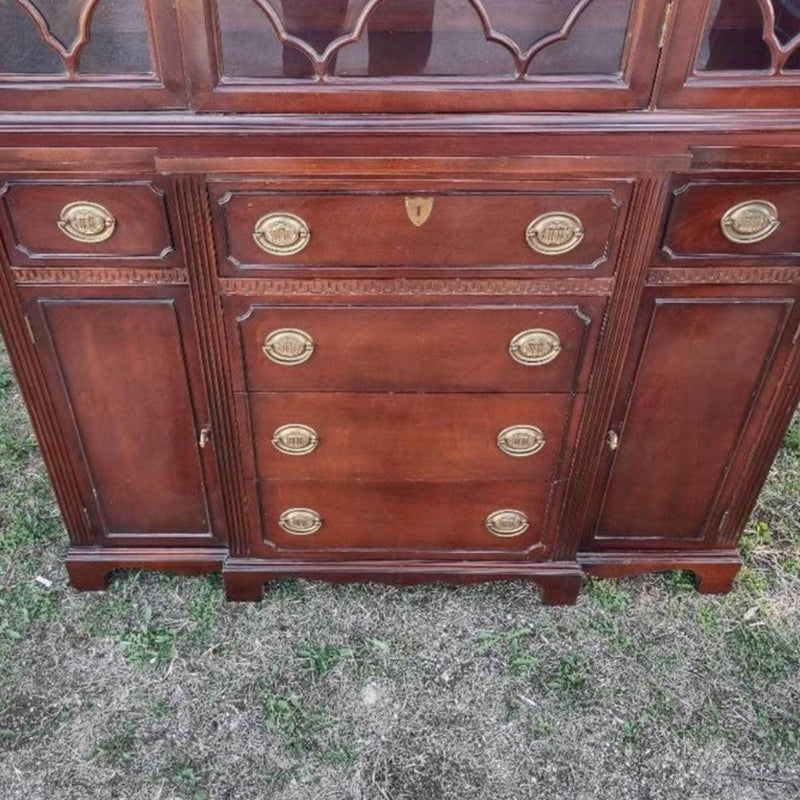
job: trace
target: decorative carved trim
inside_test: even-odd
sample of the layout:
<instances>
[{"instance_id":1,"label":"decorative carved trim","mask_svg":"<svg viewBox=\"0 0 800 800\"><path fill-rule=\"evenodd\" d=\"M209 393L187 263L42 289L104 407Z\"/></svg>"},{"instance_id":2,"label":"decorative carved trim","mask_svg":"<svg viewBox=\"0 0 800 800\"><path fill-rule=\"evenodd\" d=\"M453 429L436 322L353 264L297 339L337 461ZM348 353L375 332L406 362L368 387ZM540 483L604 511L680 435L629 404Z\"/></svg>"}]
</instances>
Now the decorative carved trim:
<instances>
[{"instance_id":1,"label":"decorative carved trim","mask_svg":"<svg viewBox=\"0 0 800 800\"><path fill-rule=\"evenodd\" d=\"M783 46L775 33L776 20L774 7L771 0L756 0L762 19L762 38L770 53L771 61L771 75L782 75L786 64L800 44L800 34L796 35Z\"/></svg>"},{"instance_id":2,"label":"decorative carved trim","mask_svg":"<svg viewBox=\"0 0 800 800\"><path fill-rule=\"evenodd\" d=\"M268 20L279 42L300 52L308 58L316 79L324 81L329 77L328 69L331 61L340 50L361 40L371 17L384 0L368 0L358 15L352 30L331 41L321 53L303 39L290 33L270 0L253 0ZM516 70L515 81L524 81L534 57L548 47L566 39L581 16L594 0L578 0L567 15L559 29L540 38L523 51L512 37L494 28L488 11L481 0L466 0L479 20L486 41L503 47L512 57Z\"/></svg>"},{"instance_id":3,"label":"decorative carved trim","mask_svg":"<svg viewBox=\"0 0 800 800\"><path fill-rule=\"evenodd\" d=\"M648 285L712 284L789 284L800 283L800 268L786 267L732 267L718 268L714 267L680 268L653 268L647 271L646 281Z\"/></svg>"},{"instance_id":4,"label":"decorative carved trim","mask_svg":"<svg viewBox=\"0 0 800 800\"><path fill-rule=\"evenodd\" d=\"M54 36L46 19L31 0L17 0L18 4L26 11L35 24L42 39L60 58L70 79L74 78L77 71L81 52L90 39L90 27L93 14L100 0L88 0L81 13L79 19L77 36L68 47Z\"/></svg>"},{"instance_id":5,"label":"decorative carved trim","mask_svg":"<svg viewBox=\"0 0 800 800\"><path fill-rule=\"evenodd\" d=\"M39 444L46 464L71 542L75 545L90 545L94 543L94 536L89 523L79 485L68 450L57 421L58 417L39 360L35 345L31 340L19 296L15 289L5 249L0 242L0 325Z\"/></svg>"},{"instance_id":6,"label":"decorative carved trim","mask_svg":"<svg viewBox=\"0 0 800 800\"><path fill-rule=\"evenodd\" d=\"M175 181L177 216L188 272L213 431L213 439L219 463L221 484L231 552L236 555L247 555L250 550L246 503L246 488L242 470L242 463L236 426L236 416L230 365L227 351L221 302L217 292L215 273L216 261L209 200L203 177L179 176Z\"/></svg>"},{"instance_id":7,"label":"decorative carved trim","mask_svg":"<svg viewBox=\"0 0 800 800\"><path fill-rule=\"evenodd\" d=\"M98 285L159 285L166 284L183 285L188 283L188 272L184 269L165 270L126 268L105 269L101 268L12 268L11 272L16 284L75 284Z\"/></svg>"},{"instance_id":8,"label":"decorative carved trim","mask_svg":"<svg viewBox=\"0 0 800 800\"><path fill-rule=\"evenodd\" d=\"M640 304L648 261L661 230L661 222L668 195L666 176L645 177L636 184L631 201L628 225L620 248L618 263L622 266L616 280L616 290L610 304L598 349L598 354L576 446L571 482L565 497L561 533L553 554L554 559L573 558L594 510L586 498L591 498L603 452L609 421L631 339L636 315Z\"/></svg>"},{"instance_id":9,"label":"decorative carved trim","mask_svg":"<svg viewBox=\"0 0 800 800\"><path fill-rule=\"evenodd\" d=\"M614 288L614 277L599 278L515 279L467 279L463 278L423 279L398 278L386 279L338 279L318 278L310 279L288 278L221 278L219 282L223 292L227 294L249 295L320 295L324 296L379 295L427 295L440 296L463 295L609 295Z\"/></svg>"}]
</instances>

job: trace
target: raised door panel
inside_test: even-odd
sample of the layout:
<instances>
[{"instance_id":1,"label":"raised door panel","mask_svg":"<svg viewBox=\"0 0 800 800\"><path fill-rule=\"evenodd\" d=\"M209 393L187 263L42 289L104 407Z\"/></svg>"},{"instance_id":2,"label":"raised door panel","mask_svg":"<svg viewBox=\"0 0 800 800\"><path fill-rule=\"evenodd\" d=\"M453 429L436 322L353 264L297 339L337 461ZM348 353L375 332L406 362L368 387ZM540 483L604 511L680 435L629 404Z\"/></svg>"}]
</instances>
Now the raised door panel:
<instances>
[{"instance_id":1,"label":"raised door panel","mask_svg":"<svg viewBox=\"0 0 800 800\"><path fill-rule=\"evenodd\" d=\"M198 385L199 366L188 314L188 299L184 290L159 291L160 297L79 297L74 290L53 290L45 296L31 297L26 306L64 434L69 445L92 525L104 542L119 545L172 545L209 543L222 535L216 474L211 448L200 447L200 431L208 424L202 389Z\"/></svg>"},{"instance_id":2,"label":"raised door panel","mask_svg":"<svg viewBox=\"0 0 800 800\"><path fill-rule=\"evenodd\" d=\"M800 10L794 0L676 0L676 11L657 97L658 107L666 108L714 107L737 108L797 107L800 99Z\"/></svg>"},{"instance_id":3,"label":"raised door panel","mask_svg":"<svg viewBox=\"0 0 800 800\"><path fill-rule=\"evenodd\" d=\"M4 0L0 5L0 109L39 111L50 110L129 110L185 107L185 97L176 12L172 4L153 0Z\"/></svg>"},{"instance_id":4,"label":"raised door panel","mask_svg":"<svg viewBox=\"0 0 800 800\"><path fill-rule=\"evenodd\" d=\"M182 24L198 104L204 108L252 111L357 111L392 112L634 108L646 106L658 56L658 31L664 4L661 0L555 0L546 4L527 0L326 0L184 0ZM208 36L205 54L198 43Z\"/></svg>"},{"instance_id":5,"label":"raised door panel","mask_svg":"<svg viewBox=\"0 0 800 800\"><path fill-rule=\"evenodd\" d=\"M760 297L751 287L736 290L712 289L699 296L686 289L658 293L650 289L638 324L640 349L628 366L613 423L619 447L608 452L606 465L608 479L592 544L596 547L696 547L712 545L724 523L738 484L752 466L749 458L782 373L798 321L795 293L759 286Z\"/></svg>"}]
</instances>

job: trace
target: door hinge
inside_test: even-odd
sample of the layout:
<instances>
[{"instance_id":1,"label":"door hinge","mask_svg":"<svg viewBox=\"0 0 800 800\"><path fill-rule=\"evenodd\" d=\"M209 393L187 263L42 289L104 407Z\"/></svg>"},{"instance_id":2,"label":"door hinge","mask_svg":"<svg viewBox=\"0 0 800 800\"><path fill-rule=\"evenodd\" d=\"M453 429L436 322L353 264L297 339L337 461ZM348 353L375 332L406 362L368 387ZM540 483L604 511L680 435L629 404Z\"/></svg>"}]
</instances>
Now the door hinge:
<instances>
[{"instance_id":1,"label":"door hinge","mask_svg":"<svg viewBox=\"0 0 800 800\"><path fill-rule=\"evenodd\" d=\"M606 442L610 450L614 451L618 449L619 445L619 434L613 430L609 430L607 433Z\"/></svg>"},{"instance_id":2,"label":"door hinge","mask_svg":"<svg viewBox=\"0 0 800 800\"><path fill-rule=\"evenodd\" d=\"M36 339L30 319L26 314L24 318L26 328L30 339L33 344L36 345Z\"/></svg>"},{"instance_id":3,"label":"door hinge","mask_svg":"<svg viewBox=\"0 0 800 800\"><path fill-rule=\"evenodd\" d=\"M209 425L200 430L198 442L200 449L205 449L211 441L211 429Z\"/></svg>"},{"instance_id":4,"label":"door hinge","mask_svg":"<svg viewBox=\"0 0 800 800\"><path fill-rule=\"evenodd\" d=\"M81 511L88 531L92 532L92 525L90 516L87 508L82 506Z\"/></svg>"},{"instance_id":5,"label":"door hinge","mask_svg":"<svg viewBox=\"0 0 800 800\"><path fill-rule=\"evenodd\" d=\"M717 530L718 533L722 531L729 516L730 512L730 508L728 508L723 514L720 519Z\"/></svg>"},{"instance_id":6,"label":"door hinge","mask_svg":"<svg viewBox=\"0 0 800 800\"><path fill-rule=\"evenodd\" d=\"M672 17L674 4L674 0L673 0L666 5L659 38L658 47L659 50L663 49L666 43Z\"/></svg>"}]
</instances>

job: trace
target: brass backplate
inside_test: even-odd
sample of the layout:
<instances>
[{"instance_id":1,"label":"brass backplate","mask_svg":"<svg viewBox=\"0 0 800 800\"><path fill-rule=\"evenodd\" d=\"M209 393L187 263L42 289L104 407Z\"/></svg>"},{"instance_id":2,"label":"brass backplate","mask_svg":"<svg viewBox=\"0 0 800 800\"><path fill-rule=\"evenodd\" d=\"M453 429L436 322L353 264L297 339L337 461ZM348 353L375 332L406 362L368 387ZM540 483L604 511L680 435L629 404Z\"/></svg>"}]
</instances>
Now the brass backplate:
<instances>
[{"instance_id":1,"label":"brass backplate","mask_svg":"<svg viewBox=\"0 0 800 800\"><path fill-rule=\"evenodd\" d=\"M485 520L485 525L488 531L494 535L503 538L512 538L523 534L529 528L529 521L527 515L522 511L515 509L500 509L489 514Z\"/></svg>"},{"instance_id":2,"label":"brass backplate","mask_svg":"<svg viewBox=\"0 0 800 800\"><path fill-rule=\"evenodd\" d=\"M539 366L549 363L558 357L562 348L560 339L555 332L545 329L531 329L521 332L514 336L509 345L509 352L512 358L519 363L528 366Z\"/></svg>"},{"instance_id":3,"label":"brass backplate","mask_svg":"<svg viewBox=\"0 0 800 800\"><path fill-rule=\"evenodd\" d=\"M116 227L116 220L110 212L102 205L87 201L77 201L68 204L62 208L57 224L59 229L67 236L76 241L93 244L103 242L112 236Z\"/></svg>"},{"instance_id":4,"label":"brass backplate","mask_svg":"<svg viewBox=\"0 0 800 800\"><path fill-rule=\"evenodd\" d=\"M538 427L530 425L514 425L502 429L497 437L497 444L501 451L511 456L518 457L528 457L540 452L544 447L546 442L542 431Z\"/></svg>"},{"instance_id":5,"label":"brass backplate","mask_svg":"<svg viewBox=\"0 0 800 800\"><path fill-rule=\"evenodd\" d=\"M309 227L303 219L293 214L285 212L274 212L261 217L256 223L253 237L257 245L263 250L271 255L286 256L298 253L307 247L311 237Z\"/></svg>"},{"instance_id":6,"label":"brass backplate","mask_svg":"<svg viewBox=\"0 0 800 800\"><path fill-rule=\"evenodd\" d=\"M319 513L312 509L304 508L292 508L284 511L280 516L278 522L279 526L286 532L292 535L299 536L303 536L310 535L320 530L323 524L323 520Z\"/></svg>"},{"instance_id":7,"label":"brass backplate","mask_svg":"<svg viewBox=\"0 0 800 800\"><path fill-rule=\"evenodd\" d=\"M286 328L272 331L265 340L262 350L269 359L278 364L289 366L301 364L310 359L313 354L315 347L314 341L310 335L303 330Z\"/></svg>"},{"instance_id":8,"label":"brass backplate","mask_svg":"<svg viewBox=\"0 0 800 800\"><path fill-rule=\"evenodd\" d=\"M749 244L758 242L768 238L780 224L777 207L769 201L761 200L750 200L738 204L727 210L721 219L720 223L723 235L732 242L742 244Z\"/></svg>"},{"instance_id":9,"label":"brass backplate","mask_svg":"<svg viewBox=\"0 0 800 800\"><path fill-rule=\"evenodd\" d=\"M420 227L426 223L432 213L434 205L434 197L427 197L409 196L405 198L405 206L408 217L414 226Z\"/></svg>"},{"instance_id":10,"label":"brass backplate","mask_svg":"<svg viewBox=\"0 0 800 800\"><path fill-rule=\"evenodd\" d=\"M295 456L306 455L314 451L319 444L319 437L314 429L306 425L295 423L281 426L274 431L272 439L273 446L282 453Z\"/></svg>"},{"instance_id":11,"label":"brass backplate","mask_svg":"<svg viewBox=\"0 0 800 800\"><path fill-rule=\"evenodd\" d=\"M539 216L530 223L526 231L526 240L531 249L545 255L559 255L569 252L579 245L584 236L584 229L581 220L576 216L568 212L552 212Z\"/></svg>"}]
</instances>

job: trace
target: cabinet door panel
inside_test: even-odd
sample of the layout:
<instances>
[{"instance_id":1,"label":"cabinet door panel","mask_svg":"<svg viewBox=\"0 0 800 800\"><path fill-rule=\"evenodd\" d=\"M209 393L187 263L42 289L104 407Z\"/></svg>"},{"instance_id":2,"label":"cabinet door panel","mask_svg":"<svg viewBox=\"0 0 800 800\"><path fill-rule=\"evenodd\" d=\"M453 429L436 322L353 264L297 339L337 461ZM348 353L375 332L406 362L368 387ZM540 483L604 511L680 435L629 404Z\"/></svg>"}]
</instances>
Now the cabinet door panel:
<instances>
[{"instance_id":1,"label":"cabinet door panel","mask_svg":"<svg viewBox=\"0 0 800 800\"><path fill-rule=\"evenodd\" d=\"M553 0L547 3L510 0L329 0L185 0L180 5L182 29L199 108L253 111L350 111L401 112L635 108L646 106L658 56L658 32L664 4L661 0ZM203 23L204 17L216 20L212 31Z\"/></svg>"},{"instance_id":2,"label":"cabinet door panel","mask_svg":"<svg viewBox=\"0 0 800 800\"><path fill-rule=\"evenodd\" d=\"M763 420L764 406L775 386L788 349L792 346L790 320L796 311L793 297L753 297L751 292L728 296L692 297L684 290L685 296L649 296L638 325L643 345L625 377L628 391L619 404L619 446L614 455L595 538L596 542L665 546L707 542L714 538L724 513L719 501L727 481L740 479L753 432Z\"/></svg>"},{"instance_id":3,"label":"cabinet door panel","mask_svg":"<svg viewBox=\"0 0 800 800\"><path fill-rule=\"evenodd\" d=\"M661 85L657 97L658 106L665 108L717 107L734 108L796 107L800 76L800 13L792 0L680 0L667 50Z\"/></svg>"},{"instance_id":4,"label":"cabinet door panel","mask_svg":"<svg viewBox=\"0 0 800 800\"><path fill-rule=\"evenodd\" d=\"M115 544L190 543L212 539L215 474L210 460L198 445L199 429L206 423L202 393L194 390L189 372L196 369L194 348L187 334L183 290L176 296L131 299L40 296L27 304L66 436L71 445L77 468L87 485L86 504L95 528Z\"/></svg>"},{"instance_id":5,"label":"cabinet door panel","mask_svg":"<svg viewBox=\"0 0 800 800\"><path fill-rule=\"evenodd\" d=\"M177 20L173 4L150 0L4 0L0 5L0 108L12 110L129 110L185 106Z\"/></svg>"}]
</instances>

